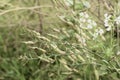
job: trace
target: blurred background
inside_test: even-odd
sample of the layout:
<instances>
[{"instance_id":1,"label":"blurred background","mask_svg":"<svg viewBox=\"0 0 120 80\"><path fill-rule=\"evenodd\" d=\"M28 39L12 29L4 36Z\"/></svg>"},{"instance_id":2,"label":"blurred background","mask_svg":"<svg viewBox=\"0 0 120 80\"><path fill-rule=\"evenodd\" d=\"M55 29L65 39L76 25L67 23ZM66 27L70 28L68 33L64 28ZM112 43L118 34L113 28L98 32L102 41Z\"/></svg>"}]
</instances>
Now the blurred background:
<instances>
[{"instance_id":1,"label":"blurred background","mask_svg":"<svg viewBox=\"0 0 120 80\"><path fill-rule=\"evenodd\" d=\"M120 39L119 35L120 31L120 25L119 27L120 20L119 16L120 16L120 0L0 0L0 80L120 80L120 47L119 49L120 43ZM93 25L86 22L87 20L92 21ZM105 26L105 18L107 22Z\"/></svg>"}]
</instances>

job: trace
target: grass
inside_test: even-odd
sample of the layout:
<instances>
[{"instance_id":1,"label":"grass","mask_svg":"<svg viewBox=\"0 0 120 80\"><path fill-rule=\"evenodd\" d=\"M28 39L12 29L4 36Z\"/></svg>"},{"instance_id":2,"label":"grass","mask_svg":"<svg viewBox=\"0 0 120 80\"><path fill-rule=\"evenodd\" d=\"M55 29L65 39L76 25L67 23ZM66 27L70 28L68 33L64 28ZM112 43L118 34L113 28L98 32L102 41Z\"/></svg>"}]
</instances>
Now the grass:
<instances>
[{"instance_id":1,"label":"grass","mask_svg":"<svg viewBox=\"0 0 120 80\"><path fill-rule=\"evenodd\" d=\"M120 55L118 54L119 50L119 37L114 37L114 30L116 26L114 20L119 14L119 9L116 1L102 0L100 1L105 1L104 4L95 0L88 2L84 0L81 1L77 0L70 0L74 2L69 7L65 4L64 0L36 0L38 1L30 0L22 0L24 1L18 0L19 1L13 0L1 0L0 4L2 4L0 7L0 80L120 80ZM109 31L106 31L104 20L104 13L112 14L112 17L110 19L110 25L113 28ZM89 8L89 2L94 5ZM104 33L101 33L103 29ZM43 31L40 34L39 31ZM111 7L111 5L114 6L115 7ZM88 25L92 25L93 29L92 27ZM40 1L40 4L37 3ZM42 26L39 25L42 23Z\"/></svg>"}]
</instances>

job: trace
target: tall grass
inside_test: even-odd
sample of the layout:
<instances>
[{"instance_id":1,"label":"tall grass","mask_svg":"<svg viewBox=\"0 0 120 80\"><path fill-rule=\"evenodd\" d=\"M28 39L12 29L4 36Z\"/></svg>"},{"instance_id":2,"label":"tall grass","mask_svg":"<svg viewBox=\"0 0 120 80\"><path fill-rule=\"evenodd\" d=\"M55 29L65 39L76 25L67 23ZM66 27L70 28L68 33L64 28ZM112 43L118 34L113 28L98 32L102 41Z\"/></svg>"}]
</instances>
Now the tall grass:
<instances>
[{"instance_id":1,"label":"tall grass","mask_svg":"<svg viewBox=\"0 0 120 80\"><path fill-rule=\"evenodd\" d=\"M119 38L119 34L117 31L117 37L114 36L116 27L119 32L119 7L115 4L119 3L114 1L114 2L106 0L93 0L92 2L87 0L50 0L49 2L45 0L39 0L41 4L34 0L18 0L19 3L16 2L16 0L2 0L0 4L3 4L0 14L1 27L0 28L0 44L3 46L0 46L0 79L3 80L120 80L120 58L119 43L120 45ZM42 29L41 26L41 22L42 24ZM93 5L90 4L95 4Z\"/></svg>"}]
</instances>

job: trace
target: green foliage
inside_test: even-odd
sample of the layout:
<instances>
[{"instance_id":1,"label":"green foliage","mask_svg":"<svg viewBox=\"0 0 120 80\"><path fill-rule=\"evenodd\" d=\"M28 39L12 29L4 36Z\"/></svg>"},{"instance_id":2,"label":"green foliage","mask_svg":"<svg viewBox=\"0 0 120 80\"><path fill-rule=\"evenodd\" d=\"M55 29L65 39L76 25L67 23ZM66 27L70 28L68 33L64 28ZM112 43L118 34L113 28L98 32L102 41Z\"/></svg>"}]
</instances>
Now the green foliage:
<instances>
[{"instance_id":1,"label":"green foliage","mask_svg":"<svg viewBox=\"0 0 120 80\"><path fill-rule=\"evenodd\" d=\"M91 10L91 1L87 0L71 0L70 4L66 4L67 0L29 0L1 0L0 3L1 4L0 9L0 80L120 80L120 61L119 46L120 42L119 41L119 37L115 38L114 35L115 23L117 22L113 19L117 19L117 14L120 10L113 9L112 18L107 19L109 15L106 15L107 20L105 22L103 12L92 14L93 7ZM42 35L38 31L40 23L39 17L41 13L43 17L43 24ZM106 32L105 25L110 25L111 30ZM97 6L101 4L96 4L96 0L94 0L93 3ZM47 4L47 8L43 7L42 8L39 6L46 6ZM36 4L40 1L43 4ZM110 13L110 12L105 9L106 13ZM104 0L107 1L106 4L110 3L108 0ZM103 17L95 17L99 15ZM43 10L40 13L39 9ZM55 7L48 7L52 5ZM33 8L37 6L40 7ZM98 9L101 10L99 6ZM103 23L106 22L106 24ZM115 6L117 5L112 5Z\"/></svg>"}]
</instances>

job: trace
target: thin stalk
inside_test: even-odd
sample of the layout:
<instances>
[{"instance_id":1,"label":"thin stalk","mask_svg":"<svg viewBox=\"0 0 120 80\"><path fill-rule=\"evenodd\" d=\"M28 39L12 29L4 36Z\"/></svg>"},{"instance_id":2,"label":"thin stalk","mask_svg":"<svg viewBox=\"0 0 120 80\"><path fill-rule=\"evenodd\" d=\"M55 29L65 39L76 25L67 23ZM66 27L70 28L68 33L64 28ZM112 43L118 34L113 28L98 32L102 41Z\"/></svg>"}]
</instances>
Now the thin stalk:
<instances>
[{"instance_id":1,"label":"thin stalk","mask_svg":"<svg viewBox=\"0 0 120 80\"><path fill-rule=\"evenodd\" d=\"M75 11L75 8L76 2L77 1L73 0L73 11Z\"/></svg>"},{"instance_id":2,"label":"thin stalk","mask_svg":"<svg viewBox=\"0 0 120 80\"><path fill-rule=\"evenodd\" d=\"M39 29L38 31L41 35L43 32L43 15L42 14L38 14L39 22ZM41 4L40 0L37 0L36 3L36 4L40 6ZM41 8L40 8L38 9L37 10L37 11L42 12Z\"/></svg>"}]
</instances>

